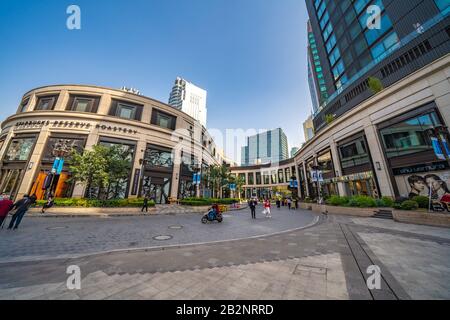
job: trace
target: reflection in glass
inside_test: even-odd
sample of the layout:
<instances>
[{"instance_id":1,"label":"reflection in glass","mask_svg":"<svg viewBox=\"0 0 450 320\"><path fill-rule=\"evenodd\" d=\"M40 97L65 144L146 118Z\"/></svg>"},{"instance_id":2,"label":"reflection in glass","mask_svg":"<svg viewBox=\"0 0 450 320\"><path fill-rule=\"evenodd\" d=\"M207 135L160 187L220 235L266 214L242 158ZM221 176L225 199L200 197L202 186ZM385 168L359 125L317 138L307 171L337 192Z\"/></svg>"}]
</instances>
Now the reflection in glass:
<instances>
[{"instance_id":1,"label":"reflection in glass","mask_svg":"<svg viewBox=\"0 0 450 320\"><path fill-rule=\"evenodd\" d=\"M15 138L17 139L13 139L7 152L5 158L5 160L10 161L26 161L28 160L32 150L35 142L35 138Z\"/></svg>"}]
</instances>

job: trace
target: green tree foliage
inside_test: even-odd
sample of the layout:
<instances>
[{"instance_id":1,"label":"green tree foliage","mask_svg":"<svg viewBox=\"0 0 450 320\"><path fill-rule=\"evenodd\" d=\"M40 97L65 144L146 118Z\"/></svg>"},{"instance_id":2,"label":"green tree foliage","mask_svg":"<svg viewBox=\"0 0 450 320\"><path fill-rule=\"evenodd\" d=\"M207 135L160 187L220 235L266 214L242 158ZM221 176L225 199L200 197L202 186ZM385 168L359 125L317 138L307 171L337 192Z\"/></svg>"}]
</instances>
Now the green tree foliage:
<instances>
[{"instance_id":1,"label":"green tree foliage","mask_svg":"<svg viewBox=\"0 0 450 320\"><path fill-rule=\"evenodd\" d=\"M369 83L369 87L374 94L378 94L377 93L382 91L384 88L383 84L382 84L381 80L375 77L369 77L368 81Z\"/></svg>"},{"instance_id":2,"label":"green tree foliage","mask_svg":"<svg viewBox=\"0 0 450 320\"><path fill-rule=\"evenodd\" d=\"M94 146L92 150L86 150L82 153L74 152L72 156L70 169L72 173L72 180L85 185L87 187L89 200L95 197L103 199L118 198L121 186L128 177L132 164L131 165L130 153L119 146L108 147L102 146Z\"/></svg>"}]
</instances>

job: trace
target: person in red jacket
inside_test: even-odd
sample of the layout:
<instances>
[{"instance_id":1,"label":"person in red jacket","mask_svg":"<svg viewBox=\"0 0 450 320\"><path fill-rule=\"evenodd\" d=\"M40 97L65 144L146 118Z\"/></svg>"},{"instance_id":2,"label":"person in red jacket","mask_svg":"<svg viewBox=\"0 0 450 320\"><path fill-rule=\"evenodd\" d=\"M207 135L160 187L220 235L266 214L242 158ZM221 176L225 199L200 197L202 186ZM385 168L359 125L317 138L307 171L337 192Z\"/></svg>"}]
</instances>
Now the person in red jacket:
<instances>
[{"instance_id":1,"label":"person in red jacket","mask_svg":"<svg viewBox=\"0 0 450 320\"><path fill-rule=\"evenodd\" d=\"M4 194L3 193L0 197L0 225L3 229L3 223L11 209L13 205L13 203L10 199L8 195Z\"/></svg>"},{"instance_id":2,"label":"person in red jacket","mask_svg":"<svg viewBox=\"0 0 450 320\"><path fill-rule=\"evenodd\" d=\"M264 202L264 211L267 218L272 218L271 213L271 205L270 200L266 198Z\"/></svg>"}]
</instances>

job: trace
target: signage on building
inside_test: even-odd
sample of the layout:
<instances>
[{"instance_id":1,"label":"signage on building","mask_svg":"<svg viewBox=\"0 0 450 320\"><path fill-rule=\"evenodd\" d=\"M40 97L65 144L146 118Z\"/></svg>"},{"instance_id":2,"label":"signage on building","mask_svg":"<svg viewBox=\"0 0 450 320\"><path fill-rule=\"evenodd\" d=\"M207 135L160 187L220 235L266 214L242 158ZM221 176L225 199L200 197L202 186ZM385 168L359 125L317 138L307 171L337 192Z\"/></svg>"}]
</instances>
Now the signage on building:
<instances>
[{"instance_id":1,"label":"signage on building","mask_svg":"<svg viewBox=\"0 0 450 320\"><path fill-rule=\"evenodd\" d=\"M393 171L394 175L403 175L420 173L438 171L446 170L450 168L448 162L444 161L442 162L435 163L429 164L421 164L413 166L398 168L394 168Z\"/></svg>"},{"instance_id":2,"label":"signage on building","mask_svg":"<svg viewBox=\"0 0 450 320\"><path fill-rule=\"evenodd\" d=\"M52 167L52 173L58 175L60 175L63 169L64 163L64 158L56 157Z\"/></svg>"},{"instance_id":3,"label":"signage on building","mask_svg":"<svg viewBox=\"0 0 450 320\"><path fill-rule=\"evenodd\" d=\"M290 180L290 188L298 188L298 181L296 180ZM322 180L321 182L323 182L323 177Z\"/></svg>"},{"instance_id":4,"label":"signage on building","mask_svg":"<svg viewBox=\"0 0 450 320\"><path fill-rule=\"evenodd\" d=\"M141 175L141 170L139 169L135 169L134 181L131 195L137 195L138 189L139 180Z\"/></svg>"},{"instance_id":5,"label":"signage on building","mask_svg":"<svg viewBox=\"0 0 450 320\"><path fill-rule=\"evenodd\" d=\"M138 89L134 88L129 88L124 86L120 89L123 91L134 94L139 95L141 95L140 91Z\"/></svg>"},{"instance_id":6,"label":"signage on building","mask_svg":"<svg viewBox=\"0 0 450 320\"><path fill-rule=\"evenodd\" d=\"M14 126L18 129L39 129L45 126L47 126L51 125L54 127L61 127L82 128L88 128L92 125L91 124L86 122L72 121L67 121L69 120L63 121L54 121L52 122L48 120L37 120L33 121L25 121L17 122Z\"/></svg>"},{"instance_id":7,"label":"signage on building","mask_svg":"<svg viewBox=\"0 0 450 320\"><path fill-rule=\"evenodd\" d=\"M97 124L96 127L98 129L115 132L133 134L137 134L138 132L137 130L121 127L116 126L106 125Z\"/></svg>"},{"instance_id":8,"label":"signage on building","mask_svg":"<svg viewBox=\"0 0 450 320\"><path fill-rule=\"evenodd\" d=\"M319 170L311 170L311 178L313 182L324 182L323 176L323 172Z\"/></svg>"},{"instance_id":9,"label":"signage on building","mask_svg":"<svg viewBox=\"0 0 450 320\"><path fill-rule=\"evenodd\" d=\"M432 147L433 145L434 152L437 158L441 160L445 160L446 159L441 147L439 143L439 140L435 137L431 137Z\"/></svg>"},{"instance_id":10,"label":"signage on building","mask_svg":"<svg viewBox=\"0 0 450 320\"><path fill-rule=\"evenodd\" d=\"M199 173L194 173L193 176L193 184L200 185L201 178L201 174Z\"/></svg>"},{"instance_id":11,"label":"signage on building","mask_svg":"<svg viewBox=\"0 0 450 320\"><path fill-rule=\"evenodd\" d=\"M229 187L231 191L235 191L236 189L236 184L229 184Z\"/></svg>"}]
</instances>

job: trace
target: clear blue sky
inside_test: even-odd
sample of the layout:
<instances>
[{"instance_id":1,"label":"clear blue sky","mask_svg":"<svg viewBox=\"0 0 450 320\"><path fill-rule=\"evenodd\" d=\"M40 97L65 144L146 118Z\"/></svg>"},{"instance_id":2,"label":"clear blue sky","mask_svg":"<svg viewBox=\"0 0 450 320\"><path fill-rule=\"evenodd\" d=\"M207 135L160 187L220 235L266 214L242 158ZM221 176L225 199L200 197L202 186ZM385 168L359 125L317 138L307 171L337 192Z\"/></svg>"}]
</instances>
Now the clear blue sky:
<instances>
[{"instance_id":1,"label":"clear blue sky","mask_svg":"<svg viewBox=\"0 0 450 320\"><path fill-rule=\"evenodd\" d=\"M288 136L289 147L298 146L304 140L301 125L312 109L307 81L306 34L307 13L304 0L134 0L122 1L105 0L41 1L0 0L0 38L2 42L0 53L0 121L15 112L23 93L35 87L52 84L89 84L119 88L125 86L138 88L143 95L167 102L175 78L180 75L208 91L208 128L270 129L282 127ZM66 9L71 3L81 7L82 29L70 31L66 27Z\"/></svg>"}]
</instances>

